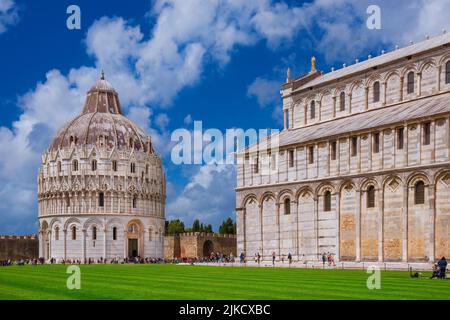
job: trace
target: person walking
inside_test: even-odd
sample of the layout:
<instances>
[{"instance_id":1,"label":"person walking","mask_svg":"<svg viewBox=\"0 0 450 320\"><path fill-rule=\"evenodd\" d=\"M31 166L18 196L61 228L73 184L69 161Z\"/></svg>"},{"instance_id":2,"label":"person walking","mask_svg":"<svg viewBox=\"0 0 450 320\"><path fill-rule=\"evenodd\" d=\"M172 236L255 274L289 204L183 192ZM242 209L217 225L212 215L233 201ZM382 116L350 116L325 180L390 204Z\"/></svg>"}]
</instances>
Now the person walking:
<instances>
[{"instance_id":1,"label":"person walking","mask_svg":"<svg viewBox=\"0 0 450 320\"><path fill-rule=\"evenodd\" d=\"M445 276L446 270L447 264L448 264L445 257L443 257L438 261L438 265L440 272L440 277L441 279L445 279L447 277Z\"/></svg>"},{"instance_id":2,"label":"person walking","mask_svg":"<svg viewBox=\"0 0 450 320\"><path fill-rule=\"evenodd\" d=\"M292 261L292 256L290 252L288 254L289 267L291 265Z\"/></svg>"},{"instance_id":3,"label":"person walking","mask_svg":"<svg viewBox=\"0 0 450 320\"><path fill-rule=\"evenodd\" d=\"M322 255L323 268L325 268L325 264L327 260L326 254L324 252Z\"/></svg>"},{"instance_id":4,"label":"person walking","mask_svg":"<svg viewBox=\"0 0 450 320\"><path fill-rule=\"evenodd\" d=\"M272 254L272 262L273 266L275 266L276 254L274 251Z\"/></svg>"}]
</instances>

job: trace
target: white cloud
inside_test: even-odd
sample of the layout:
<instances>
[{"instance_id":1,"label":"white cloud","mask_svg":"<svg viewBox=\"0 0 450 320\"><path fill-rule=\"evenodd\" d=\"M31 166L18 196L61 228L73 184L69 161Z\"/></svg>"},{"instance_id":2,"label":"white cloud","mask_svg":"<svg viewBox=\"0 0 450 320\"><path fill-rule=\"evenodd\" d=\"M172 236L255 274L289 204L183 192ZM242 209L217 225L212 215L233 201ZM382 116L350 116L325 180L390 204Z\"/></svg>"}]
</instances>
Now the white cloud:
<instances>
[{"instance_id":1,"label":"white cloud","mask_svg":"<svg viewBox=\"0 0 450 320\"><path fill-rule=\"evenodd\" d=\"M252 84L249 85L247 89L247 96L256 98L258 103L262 107L266 107L278 103L280 100L280 93L279 95L280 87L280 81L276 80L269 80L261 77L257 77Z\"/></svg>"},{"instance_id":2,"label":"white cloud","mask_svg":"<svg viewBox=\"0 0 450 320\"><path fill-rule=\"evenodd\" d=\"M17 23L19 19L17 6L13 0L0 0L0 34L1 34L7 31L8 27L9 27Z\"/></svg>"},{"instance_id":3,"label":"white cloud","mask_svg":"<svg viewBox=\"0 0 450 320\"><path fill-rule=\"evenodd\" d=\"M188 114L184 119L183 121L185 125L190 125L193 121L191 114Z\"/></svg>"},{"instance_id":4,"label":"white cloud","mask_svg":"<svg viewBox=\"0 0 450 320\"><path fill-rule=\"evenodd\" d=\"M203 222L210 223L216 226L223 220L228 217L234 217L235 199L235 193L234 191L236 179L235 167L231 165L205 165L203 166L198 166L198 168L191 177L189 182L167 207L166 214L168 219L173 219L180 218L184 220L186 225L190 225L194 219L199 219Z\"/></svg>"}]
</instances>

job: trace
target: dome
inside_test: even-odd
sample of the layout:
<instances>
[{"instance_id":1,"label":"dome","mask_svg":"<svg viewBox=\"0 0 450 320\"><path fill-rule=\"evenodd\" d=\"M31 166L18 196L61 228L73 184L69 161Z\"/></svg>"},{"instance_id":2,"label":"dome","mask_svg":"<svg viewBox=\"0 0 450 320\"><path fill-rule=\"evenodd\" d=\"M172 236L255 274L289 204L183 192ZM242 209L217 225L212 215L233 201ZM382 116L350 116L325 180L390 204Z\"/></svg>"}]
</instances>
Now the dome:
<instances>
[{"instance_id":1,"label":"dome","mask_svg":"<svg viewBox=\"0 0 450 320\"><path fill-rule=\"evenodd\" d=\"M118 94L108 81L107 82L102 74L102 79L97 81L94 85L88 92L82 113L74 119L70 121L57 133L50 146L49 151L53 151L74 145L95 145L109 149L119 149L132 148L150 153L154 153L150 138L141 128L125 117L122 113L121 105L119 99Z\"/></svg>"}]
</instances>

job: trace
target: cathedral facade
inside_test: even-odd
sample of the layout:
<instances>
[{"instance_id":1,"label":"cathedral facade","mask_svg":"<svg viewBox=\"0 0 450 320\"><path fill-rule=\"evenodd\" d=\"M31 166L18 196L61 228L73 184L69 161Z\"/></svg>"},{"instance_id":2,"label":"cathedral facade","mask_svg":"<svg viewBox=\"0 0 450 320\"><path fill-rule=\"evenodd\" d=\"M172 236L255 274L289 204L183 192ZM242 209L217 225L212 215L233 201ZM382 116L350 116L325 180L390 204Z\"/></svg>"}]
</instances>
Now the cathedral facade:
<instances>
[{"instance_id":1,"label":"cathedral facade","mask_svg":"<svg viewBox=\"0 0 450 320\"><path fill-rule=\"evenodd\" d=\"M154 151L151 139L144 131L123 115L118 95L112 86L102 77L87 94L85 105L81 114L66 124L57 134L47 151L43 154L41 167L38 174L39 230L39 255L45 259L90 261L120 259L135 257L164 257L165 193L165 176L161 160Z\"/></svg>"},{"instance_id":2,"label":"cathedral facade","mask_svg":"<svg viewBox=\"0 0 450 320\"><path fill-rule=\"evenodd\" d=\"M450 34L443 34L390 52L326 73L316 70L314 58L310 73L291 80L289 73L281 91L283 101L284 131L238 153L236 200L238 254L243 251L250 260L257 252L266 260L291 253L295 261L318 261L323 253L333 254L335 260L359 262L372 261L379 262L428 263L443 256L450 257Z\"/></svg>"}]
</instances>

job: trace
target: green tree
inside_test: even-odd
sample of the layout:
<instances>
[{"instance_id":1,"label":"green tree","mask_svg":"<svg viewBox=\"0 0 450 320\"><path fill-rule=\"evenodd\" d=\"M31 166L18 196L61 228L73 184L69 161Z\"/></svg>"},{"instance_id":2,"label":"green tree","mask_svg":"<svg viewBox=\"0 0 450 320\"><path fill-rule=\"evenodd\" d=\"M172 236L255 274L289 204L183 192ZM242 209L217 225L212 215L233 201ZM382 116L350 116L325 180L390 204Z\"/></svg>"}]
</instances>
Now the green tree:
<instances>
[{"instance_id":1,"label":"green tree","mask_svg":"<svg viewBox=\"0 0 450 320\"><path fill-rule=\"evenodd\" d=\"M185 228L184 224L181 220L177 219L169 221L166 221L166 234L171 235L176 235L185 232Z\"/></svg>"},{"instance_id":2,"label":"green tree","mask_svg":"<svg viewBox=\"0 0 450 320\"><path fill-rule=\"evenodd\" d=\"M223 221L219 228L219 233L222 234L236 234L236 223L234 223L232 219L230 217Z\"/></svg>"},{"instance_id":3,"label":"green tree","mask_svg":"<svg viewBox=\"0 0 450 320\"><path fill-rule=\"evenodd\" d=\"M199 232L201 231L200 226L200 222L197 218L196 220L194 220L192 228L192 232Z\"/></svg>"}]
</instances>

